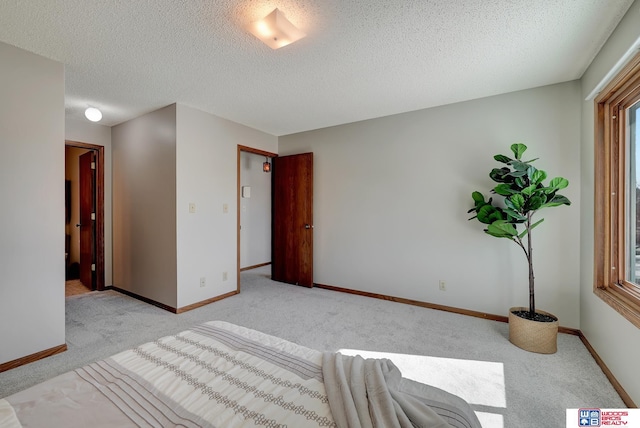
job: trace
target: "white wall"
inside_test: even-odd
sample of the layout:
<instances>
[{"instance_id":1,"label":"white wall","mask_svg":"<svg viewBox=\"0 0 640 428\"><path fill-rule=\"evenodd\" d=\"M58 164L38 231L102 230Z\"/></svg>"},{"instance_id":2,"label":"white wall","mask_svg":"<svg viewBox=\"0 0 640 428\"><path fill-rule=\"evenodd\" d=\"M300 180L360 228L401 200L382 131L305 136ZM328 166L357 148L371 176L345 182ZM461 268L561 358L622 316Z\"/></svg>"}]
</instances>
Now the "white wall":
<instances>
[{"instance_id":1,"label":"white wall","mask_svg":"<svg viewBox=\"0 0 640 428\"><path fill-rule=\"evenodd\" d=\"M271 262L271 173L263 172L263 164L265 157L254 153L242 152L240 169L241 177L241 186L250 186L250 198L240 198L241 234L241 250L240 267L243 268Z\"/></svg>"},{"instance_id":2,"label":"white wall","mask_svg":"<svg viewBox=\"0 0 640 428\"><path fill-rule=\"evenodd\" d=\"M576 81L566 83L287 136L279 137L279 155L314 151L314 282L429 302L506 316L509 306L528 305L526 260L521 249L511 242L486 236L478 222L468 222L467 210L472 207L471 191L480 190L487 194L494 184L488 177L489 170L499 165L492 159L495 153L511 154L508 146L519 141L529 145L526 158L541 157L536 166L549 172L550 177L562 175L572 183L563 193L572 200L573 206L551 209L543 213L546 222L534 231L537 307L559 315L561 326L579 328L580 168L580 85ZM438 280L446 280L447 292L439 291Z\"/></svg>"},{"instance_id":3,"label":"white wall","mask_svg":"<svg viewBox=\"0 0 640 428\"><path fill-rule=\"evenodd\" d=\"M2 208L0 212L0 323L0 364L65 344L64 273L64 207L64 65L0 42L0 198Z\"/></svg>"},{"instance_id":4,"label":"white wall","mask_svg":"<svg viewBox=\"0 0 640 428\"><path fill-rule=\"evenodd\" d=\"M113 267L112 218L112 161L111 138L111 127L104 126L81 119L74 119L66 118L65 123L65 136L66 140L99 145L104 147L104 218L105 260L105 286L113 285L113 279L112 275Z\"/></svg>"},{"instance_id":5,"label":"white wall","mask_svg":"<svg viewBox=\"0 0 640 428\"><path fill-rule=\"evenodd\" d=\"M580 297L581 307L580 327L588 340L636 404L640 404L640 377L638 373L638 355L640 355L640 330L607 305L593 293L594 245L593 225L594 221L594 101L582 101L582 111L581 165L582 169L581 208L581 244L580 248L581 268L581 293ZM635 1L617 28L583 76L582 81L582 100L590 93L605 75L640 36L640 1Z\"/></svg>"},{"instance_id":6,"label":"white wall","mask_svg":"<svg viewBox=\"0 0 640 428\"><path fill-rule=\"evenodd\" d=\"M176 108L174 104L116 126L112 128L113 186L113 285L176 309Z\"/></svg>"},{"instance_id":7,"label":"white wall","mask_svg":"<svg viewBox=\"0 0 640 428\"><path fill-rule=\"evenodd\" d=\"M277 153L277 137L256 130L183 105L177 104L176 182L177 188L177 249L178 307L184 307L237 289L237 205L237 146L242 145ZM196 213L189 214L189 203L196 203ZM206 287L200 287L200 277L206 277ZM223 204L228 205L228 213L223 212ZM227 272L227 281L222 280L223 272Z\"/></svg>"}]
</instances>

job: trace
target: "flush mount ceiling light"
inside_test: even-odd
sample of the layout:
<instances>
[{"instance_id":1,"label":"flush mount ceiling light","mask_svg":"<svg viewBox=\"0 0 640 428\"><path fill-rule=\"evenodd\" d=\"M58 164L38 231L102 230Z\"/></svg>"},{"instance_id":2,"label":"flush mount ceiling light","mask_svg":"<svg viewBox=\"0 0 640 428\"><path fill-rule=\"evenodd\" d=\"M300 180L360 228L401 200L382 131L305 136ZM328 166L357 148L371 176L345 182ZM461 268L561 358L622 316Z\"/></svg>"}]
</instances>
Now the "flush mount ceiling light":
<instances>
[{"instance_id":1,"label":"flush mount ceiling light","mask_svg":"<svg viewBox=\"0 0 640 428\"><path fill-rule=\"evenodd\" d=\"M85 110L85 117L89 120L93 122L97 122L101 120L102 118L102 114L100 110L94 107L90 107Z\"/></svg>"},{"instance_id":2,"label":"flush mount ceiling light","mask_svg":"<svg viewBox=\"0 0 640 428\"><path fill-rule=\"evenodd\" d=\"M284 15L280 10L276 8L271 13L261 20L251 23L248 28L250 32L274 50L290 44L306 36L306 34L294 26Z\"/></svg>"}]
</instances>

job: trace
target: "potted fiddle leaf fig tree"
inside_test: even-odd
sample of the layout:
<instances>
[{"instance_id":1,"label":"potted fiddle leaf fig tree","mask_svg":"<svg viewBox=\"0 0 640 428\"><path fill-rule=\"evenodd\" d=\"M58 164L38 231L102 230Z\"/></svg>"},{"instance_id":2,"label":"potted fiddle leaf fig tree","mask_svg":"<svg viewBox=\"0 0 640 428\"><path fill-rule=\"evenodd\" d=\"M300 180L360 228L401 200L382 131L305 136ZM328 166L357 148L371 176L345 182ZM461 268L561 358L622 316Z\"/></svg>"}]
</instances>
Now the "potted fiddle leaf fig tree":
<instances>
[{"instance_id":1,"label":"potted fiddle leaf fig tree","mask_svg":"<svg viewBox=\"0 0 640 428\"><path fill-rule=\"evenodd\" d=\"M468 220L476 219L486 225L485 232L491 236L510 240L522 249L528 263L529 293L529 307L514 307L509 310L509 340L517 346L528 351L543 353L556 353L557 346L558 319L553 315L535 308L535 279L533 265L532 231L544 221L535 217L539 210L547 208L571 204L568 198L557 193L568 186L568 180L562 177L555 177L545 184L547 173L533 166L533 162L538 158L524 161L522 157L527 148L523 143L511 144L513 158L503 155L495 155L494 159L502 164L502 168L493 168L489 175L492 180L497 183L490 192L496 196L497 202L491 197L487 200L481 192L473 191L472 196L475 206L467 212L476 214Z\"/></svg>"}]
</instances>

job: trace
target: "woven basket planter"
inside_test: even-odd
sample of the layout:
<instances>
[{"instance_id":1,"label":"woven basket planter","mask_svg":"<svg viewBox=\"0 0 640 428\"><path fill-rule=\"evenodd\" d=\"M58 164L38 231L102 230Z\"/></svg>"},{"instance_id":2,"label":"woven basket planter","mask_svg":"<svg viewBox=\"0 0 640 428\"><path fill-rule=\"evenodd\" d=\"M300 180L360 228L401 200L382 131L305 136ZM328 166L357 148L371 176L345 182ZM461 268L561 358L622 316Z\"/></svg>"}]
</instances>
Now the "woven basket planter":
<instances>
[{"instance_id":1,"label":"woven basket planter","mask_svg":"<svg viewBox=\"0 0 640 428\"><path fill-rule=\"evenodd\" d=\"M558 324L557 317L547 312L540 311L535 312L553 317L557 319L553 322L541 322L525 319L513 314L513 311L527 311L529 308L521 307L512 307L509 311L509 341L522 349L532 352L546 354L551 354L557 352L557 342Z\"/></svg>"}]
</instances>

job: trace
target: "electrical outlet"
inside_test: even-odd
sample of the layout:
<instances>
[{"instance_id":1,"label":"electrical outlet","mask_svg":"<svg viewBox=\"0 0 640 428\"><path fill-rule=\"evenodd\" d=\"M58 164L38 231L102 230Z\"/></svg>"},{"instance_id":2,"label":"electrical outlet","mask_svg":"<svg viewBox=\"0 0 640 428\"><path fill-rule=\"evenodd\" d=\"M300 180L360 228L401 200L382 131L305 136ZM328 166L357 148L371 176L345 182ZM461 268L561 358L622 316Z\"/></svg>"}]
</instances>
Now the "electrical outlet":
<instances>
[{"instance_id":1,"label":"electrical outlet","mask_svg":"<svg viewBox=\"0 0 640 428\"><path fill-rule=\"evenodd\" d=\"M222 281L227 281L228 277L228 273L227 272L223 272L222 275Z\"/></svg>"},{"instance_id":2,"label":"electrical outlet","mask_svg":"<svg viewBox=\"0 0 640 428\"><path fill-rule=\"evenodd\" d=\"M205 287L206 283L206 279L205 277L201 277L200 280L200 287Z\"/></svg>"},{"instance_id":3,"label":"electrical outlet","mask_svg":"<svg viewBox=\"0 0 640 428\"><path fill-rule=\"evenodd\" d=\"M444 280L440 280L439 283L439 289L442 291L446 291L446 282Z\"/></svg>"}]
</instances>

